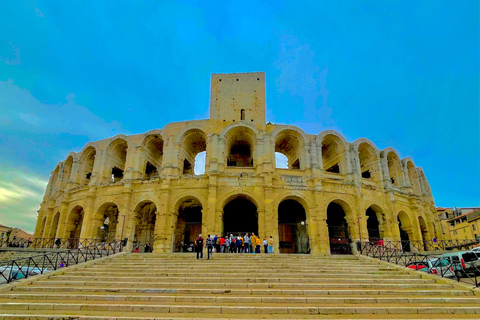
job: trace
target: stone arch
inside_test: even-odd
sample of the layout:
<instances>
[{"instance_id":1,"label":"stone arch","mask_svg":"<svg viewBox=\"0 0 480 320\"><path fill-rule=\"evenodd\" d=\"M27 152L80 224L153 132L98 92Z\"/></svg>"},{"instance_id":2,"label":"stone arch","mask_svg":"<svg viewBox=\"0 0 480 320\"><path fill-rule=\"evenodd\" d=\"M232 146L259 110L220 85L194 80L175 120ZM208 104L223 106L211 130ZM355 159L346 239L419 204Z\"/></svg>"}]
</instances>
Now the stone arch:
<instances>
[{"instance_id":1,"label":"stone arch","mask_svg":"<svg viewBox=\"0 0 480 320\"><path fill-rule=\"evenodd\" d=\"M403 172L401 164L400 159L397 152L392 148L388 148L381 152L385 158L387 162L388 172L390 181L393 186L400 187L404 186L403 176Z\"/></svg>"},{"instance_id":2,"label":"stone arch","mask_svg":"<svg viewBox=\"0 0 480 320\"><path fill-rule=\"evenodd\" d=\"M200 164L196 163L196 158L199 153L206 152L207 144L207 137L204 131L200 129L191 129L185 132L184 133L181 139L179 155L179 159L181 162L180 167L183 168L182 174L195 174L195 171L205 171L205 168L195 168Z\"/></svg>"},{"instance_id":3,"label":"stone arch","mask_svg":"<svg viewBox=\"0 0 480 320\"><path fill-rule=\"evenodd\" d=\"M386 221L385 212L378 204L373 204L368 207L366 211L367 223L367 229L369 237L369 242L377 242L385 237L385 232L387 228L386 225Z\"/></svg>"},{"instance_id":4,"label":"stone arch","mask_svg":"<svg viewBox=\"0 0 480 320\"><path fill-rule=\"evenodd\" d=\"M403 160L404 165L405 165L409 181L412 188L414 194L419 195L421 194L420 185L417 171L413 162L410 158L407 158Z\"/></svg>"},{"instance_id":5,"label":"stone arch","mask_svg":"<svg viewBox=\"0 0 480 320\"><path fill-rule=\"evenodd\" d=\"M333 131L328 130L335 133L330 133L326 134L323 132L317 136L317 141L321 138L320 142L321 146L321 149L323 168L324 171L332 173L345 174L347 173L347 146L348 144L343 137L339 134Z\"/></svg>"},{"instance_id":6,"label":"stone arch","mask_svg":"<svg viewBox=\"0 0 480 320\"><path fill-rule=\"evenodd\" d=\"M158 133L154 133L146 136L143 141L142 144L144 151L145 159L142 165L143 175L143 179L149 179L154 176L158 175L162 167L163 158L164 150L164 140L162 136Z\"/></svg>"},{"instance_id":7,"label":"stone arch","mask_svg":"<svg viewBox=\"0 0 480 320\"><path fill-rule=\"evenodd\" d=\"M82 206L78 205L76 205L70 212L67 217L67 222L65 228L65 235L67 238L74 239L78 239L80 238L84 220L84 210ZM74 242L77 243L79 242Z\"/></svg>"},{"instance_id":8,"label":"stone arch","mask_svg":"<svg viewBox=\"0 0 480 320\"><path fill-rule=\"evenodd\" d=\"M282 199L277 206L278 210L278 223L279 245L280 253L310 253L309 237L308 232L308 205L304 199L297 196L287 196Z\"/></svg>"},{"instance_id":9,"label":"stone arch","mask_svg":"<svg viewBox=\"0 0 480 320\"><path fill-rule=\"evenodd\" d=\"M80 157L79 164L79 182L80 186L84 186L89 184L91 180L95 161L96 154L96 150L94 146L89 146L83 150Z\"/></svg>"},{"instance_id":10,"label":"stone arch","mask_svg":"<svg viewBox=\"0 0 480 320\"><path fill-rule=\"evenodd\" d=\"M254 233L258 236L258 206L253 198L243 193L238 193L229 197L223 202L222 210L222 234L232 234L235 236L242 235L246 233Z\"/></svg>"},{"instance_id":11,"label":"stone arch","mask_svg":"<svg viewBox=\"0 0 480 320\"><path fill-rule=\"evenodd\" d=\"M403 211L400 211L397 216L398 225L400 233L400 239L402 243L402 247L404 251L410 251L410 246L409 241L413 240L414 238L414 234L412 221L409 216L408 214Z\"/></svg>"},{"instance_id":12,"label":"stone arch","mask_svg":"<svg viewBox=\"0 0 480 320\"><path fill-rule=\"evenodd\" d=\"M427 180L423 170L421 167L417 167L416 169L418 174L419 179L419 183L423 191L423 194L429 197L431 197L432 196L430 186Z\"/></svg>"},{"instance_id":13,"label":"stone arch","mask_svg":"<svg viewBox=\"0 0 480 320\"><path fill-rule=\"evenodd\" d=\"M339 198L335 198L332 200L325 203L328 203L326 210L327 214L327 218L326 222L328 227L330 243L330 252L333 254L351 254L351 246L353 231L352 226L348 223L352 221L353 214L352 207L348 202Z\"/></svg>"},{"instance_id":14,"label":"stone arch","mask_svg":"<svg viewBox=\"0 0 480 320\"><path fill-rule=\"evenodd\" d=\"M73 156L70 155L65 161L63 165L63 168L61 176L60 190L64 190L66 188L71 176L72 170L73 160Z\"/></svg>"},{"instance_id":15,"label":"stone arch","mask_svg":"<svg viewBox=\"0 0 480 320\"><path fill-rule=\"evenodd\" d=\"M45 216L42 220L40 227L40 234L39 238L44 238L44 237L46 238L45 232L46 224L47 217Z\"/></svg>"},{"instance_id":16,"label":"stone arch","mask_svg":"<svg viewBox=\"0 0 480 320\"><path fill-rule=\"evenodd\" d=\"M117 235L117 229L119 217L119 209L117 205L113 202L106 202L100 205L95 214L95 217L92 222L93 226L93 230L94 234L97 234L97 238L108 241L112 241L118 238Z\"/></svg>"},{"instance_id":17,"label":"stone arch","mask_svg":"<svg viewBox=\"0 0 480 320\"><path fill-rule=\"evenodd\" d=\"M234 167L254 167L255 165L257 143L257 136L254 130L253 130L248 126L243 125L231 128L226 134L225 145L227 164L227 166Z\"/></svg>"},{"instance_id":18,"label":"stone arch","mask_svg":"<svg viewBox=\"0 0 480 320\"><path fill-rule=\"evenodd\" d=\"M151 249L152 248L155 240L155 227L157 212L157 208L156 204L152 201L148 200L144 200L136 205L133 216L135 229L134 234L133 241L138 244L139 252L146 252L145 247L146 243L149 243Z\"/></svg>"},{"instance_id":19,"label":"stone arch","mask_svg":"<svg viewBox=\"0 0 480 320\"><path fill-rule=\"evenodd\" d=\"M176 202L174 207L177 218L174 228L173 246L175 252L186 252L193 251L193 244L198 235L202 233L203 212L203 207L201 202L196 196L184 196Z\"/></svg>"},{"instance_id":20,"label":"stone arch","mask_svg":"<svg viewBox=\"0 0 480 320\"><path fill-rule=\"evenodd\" d=\"M126 163L128 145L127 140L121 138L117 138L111 142L107 148L106 152L107 174L106 174L108 182L115 182L123 180Z\"/></svg>"},{"instance_id":21,"label":"stone arch","mask_svg":"<svg viewBox=\"0 0 480 320\"><path fill-rule=\"evenodd\" d=\"M51 223L50 228L50 233L48 237L51 238L56 238L58 233L58 225L60 217L60 212L57 212L54 217Z\"/></svg>"},{"instance_id":22,"label":"stone arch","mask_svg":"<svg viewBox=\"0 0 480 320\"><path fill-rule=\"evenodd\" d=\"M61 168L61 163L58 163L56 167L54 171L53 171L50 188L50 193L53 197L54 192L56 191L59 177Z\"/></svg>"},{"instance_id":23,"label":"stone arch","mask_svg":"<svg viewBox=\"0 0 480 320\"><path fill-rule=\"evenodd\" d=\"M359 138L354 145L358 153L360 168L360 174L363 179L368 179L377 182L381 182L381 170L379 164L379 160L378 151L373 143L372 143L367 139L361 139L365 141L359 141Z\"/></svg>"},{"instance_id":24,"label":"stone arch","mask_svg":"<svg viewBox=\"0 0 480 320\"><path fill-rule=\"evenodd\" d=\"M305 163L305 155L304 148L306 141L303 136L297 131L287 128L285 128L276 132L274 136L272 132L272 136L274 137L274 153L280 153L285 155L288 161L288 169L304 169ZM279 167L276 165L277 169Z\"/></svg>"},{"instance_id":25,"label":"stone arch","mask_svg":"<svg viewBox=\"0 0 480 320\"><path fill-rule=\"evenodd\" d=\"M216 209L218 211L222 211L225 206L228 203L232 200L238 197L242 197L246 198L250 201L256 206L258 210L265 210L263 202L263 199L260 197L255 193L249 190L241 189L243 190L233 190L222 195L217 202Z\"/></svg>"},{"instance_id":26,"label":"stone arch","mask_svg":"<svg viewBox=\"0 0 480 320\"><path fill-rule=\"evenodd\" d=\"M418 220L422 241L426 242L424 241L430 240L429 237L429 232L426 220L421 216L419 214L418 219Z\"/></svg>"}]
</instances>

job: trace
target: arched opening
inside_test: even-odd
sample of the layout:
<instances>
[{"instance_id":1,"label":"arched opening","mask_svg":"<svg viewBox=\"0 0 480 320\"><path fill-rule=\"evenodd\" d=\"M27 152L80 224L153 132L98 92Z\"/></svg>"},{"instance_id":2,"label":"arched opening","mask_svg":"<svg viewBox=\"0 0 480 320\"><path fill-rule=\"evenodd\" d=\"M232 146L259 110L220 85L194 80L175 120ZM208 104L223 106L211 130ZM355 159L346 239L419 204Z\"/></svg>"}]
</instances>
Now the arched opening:
<instances>
[{"instance_id":1,"label":"arched opening","mask_svg":"<svg viewBox=\"0 0 480 320\"><path fill-rule=\"evenodd\" d=\"M98 211L97 214L101 223L97 228L98 235L97 237L103 241L112 241L116 239L116 235L118 220L119 211L117 205L111 202L110 203L106 203L101 206Z\"/></svg>"},{"instance_id":2,"label":"arched opening","mask_svg":"<svg viewBox=\"0 0 480 320\"><path fill-rule=\"evenodd\" d=\"M279 245L280 253L310 253L309 242L305 209L298 201L292 199L288 199L283 201L279 204L278 211L279 237Z\"/></svg>"},{"instance_id":3,"label":"arched opening","mask_svg":"<svg viewBox=\"0 0 480 320\"><path fill-rule=\"evenodd\" d=\"M49 238L56 238L58 225L60 216L60 214L61 213L57 212L54 217L53 222L52 220L50 231Z\"/></svg>"},{"instance_id":4,"label":"arched opening","mask_svg":"<svg viewBox=\"0 0 480 320\"><path fill-rule=\"evenodd\" d=\"M410 239L413 239L412 234L412 224L410 220L410 219L406 213L402 211L398 215L398 219L397 217L398 222L400 235L400 239L402 244L402 249L407 252L411 251L410 244Z\"/></svg>"},{"instance_id":5,"label":"arched opening","mask_svg":"<svg viewBox=\"0 0 480 320\"><path fill-rule=\"evenodd\" d=\"M288 159L284 154L277 152L275 152L275 164L276 168L283 169L288 169Z\"/></svg>"},{"instance_id":6,"label":"arched opening","mask_svg":"<svg viewBox=\"0 0 480 320\"><path fill-rule=\"evenodd\" d=\"M275 152L283 154L287 159L287 169L301 169L301 152L303 145L298 137L296 133L290 130L285 130L277 136L275 143ZM276 168L280 168L276 162Z\"/></svg>"},{"instance_id":7,"label":"arched opening","mask_svg":"<svg viewBox=\"0 0 480 320\"><path fill-rule=\"evenodd\" d=\"M150 248L153 248L155 237L155 230L156 214L157 210L156 206L153 202L149 201L144 201L137 205L134 218L135 220L135 227L134 242L138 242L140 252L145 252L145 246L148 241Z\"/></svg>"},{"instance_id":8,"label":"arched opening","mask_svg":"<svg viewBox=\"0 0 480 320\"><path fill-rule=\"evenodd\" d=\"M91 180L94 164L96 154L96 150L92 147L88 147L83 153L80 159L80 186L84 186L89 184Z\"/></svg>"},{"instance_id":9,"label":"arched opening","mask_svg":"<svg viewBox=\"0 0 480 320\"><path fill-rule=\"evenodd\" d=\"M61 181L60 186L60 190L64 190L66 187L70 179L73 161L73 157L71 155L65 162L63 168Z\"/></svg>"},{"instance_id":10,"label":"arched opening","mask_svg":"<svg viewBox=\"0 0 480 320\"><path fill-rule=\"evenodd\" d=\"M79 243L78 239L80 238L81 232L83 225L84 215L84 211L83 207L79 206L75 206L70 213L67 220L66 231L65 235L70 238L69 245L70 248L76 248Z\"/></svg>"},{"instance_id":11,"label":"arched opening","mask_svg":"<svg viewBox=\"0 0 480 320\"><path fill-rule=\"evenodd\" d=\"M227 166L234 167L254 167L254 160L255 143L256 139L255 135L251 129L244 127L237 127L232 129L228 132L228 136L226 140L227 158Z\"/></svg>"},{"instance_id":12,"label":"arched opening","mask_svg":"<svg viewBox=\"0 0 480 320\"><path fill-rule=\"evenodd\" d=\"M346 170L345 171L346 160L345 151L345 147L342 141L337 137L333 135L326 135L322 141L322 151L323 169L327 172L333 173L344 174Z\"/></svg>"},{"instance_id":13,"label":"arched opening","mask_svg":"<svg viewBox=\"0 0 480 320\"><path fill-rule=\"evenodd\" d=\"M159 135L151 135L146 137L144 142L145 150L145 155L144 172L143 179L148 180L158 175L162 165L163 157L163 149L164 143Z\"/></svg>"},{"instance_id":14,"label":"arched opening","mask_svg":"<svg viewBox=\"0 0 480 320\"><path fill-rule=\"evenodd\" d=\"M258 236L258 214L256 205L245 196L241 195L238 195L224 206L223 211L223 234L226 235L233 234L234 236L243 235L248 232L250 235L253 231Z\"/></svg>"},{"instance_id":15,"label":"arched opening","mask_svg":"<svg viewBox=\"0 0 480 320\"><path fill-rule=\"evenodd\" d=\"M110 182L117 182L122 180L124 176L124 172L126 163L127 151L128 146L126 141L122 139L118 139L111 143L108 149L107 156L108 154L109 164L108 169L109 167Z\"/></svg>"},{"instance_id":16,"label":"arched opening","mask_svg":"<svg viewBox=\"0 0 480 320\"><path fill-rule=\"evenodd\" d=\"M335 202L331 202L327 208L327 224L329 233L330 245L330 254L352 254L350 245L351 241L348 228L348 224L346 218L346 214L343 207L339 204Z\"/></svg>"},{"instance_id":17,"label":"arched opening","mask_svg":"<svg viewBox=\"0 0 480 320\"><path fill-rule=\"evenodd\" d=\"M193 175L197 172L205 171L205 160L202 165L201 163L196 161L196 157L199 153L206 152L206 136L204 132L197 129L193 129L186 132L183 138L183 142L181 145L180 154L180 158L182 162L183 166L183 174Z\"/></svg>"},{"instance_id":18,"label":"arched opening","mask_svg":"<svg viewBox=\"0 0 480 320\"><path fill-rule=\"evenodd\" d=\"M199 200L193 197L186 198L179 203L177 211L178 215L173 240L175 252L193 252L194 248L194 242L198 235L202 233L202 206Z\"/></svg>"},{"instance_id":19,"label":"arched opening","mask_svg":"<svg viewBox=\"0 0 480 320\"><path fill-rule=\"evenodd\" d=\"M418 217L420 230L421 232L422 240L424 244L425 250L427 250L427 245L426 241L429 240L428 235L428 230L427 225L423 217L420 216Z\"/></svg>"},{"instance_id":20,"label":"arched opening","mask_svg":"<svg viewBox=\"0 0 480 320\"><path fill-rule=\"evenodd\" d=\"M380 171L378 163L378 159L376 155L375 149L369 144L364 142L359 145L358 149L360 165L361 175L362 178L374 181L380 181Z\"/></svg>"},{"instance_id":21,"label":"arched opening","mask_svg":"<svg viewBox=\"0 0 480 320\"><path fill-rule=\"evenodd\" d=\"M403 185L402 174L401 164L399 159L397 155L393 152L392 151L387 154L388 172L389 170L390 179L391 183L395 186L400 187Z\"/></svg>"},{"instance_id":22,"label":"arched opening","mask_svg":"<svg viewBox=\"0 0 480 320\"><path fill-rule=\"evenodd\" d=\"M367 209L366 213L367 219L367 228L369 236L369 241L375 243L376 243L381 239L383 239L383 221L381 212L377 209L376 211L372 206Z\"/></svg>"},{"instance_id":23,"label":"arched opening","mask_svg":"<svg viewBox=\"0 0 480 320\"><path fill-rule=\"evenodd\" d=\"M413 190L413 193L417 195L419 195L421 194L420 189L418 175L414 166L411 161L408 161L407 163L407 167L408 177Z\"/></svg>"},{"instance_id":24,"label":"arched opening","mask_svg":"<svg viewBox=\"0 0 480 320\"><path fill-rule=\"evenodd\" d=\"M53 196L54 191L55 193L57 182L58 184L58 178L60 171L60 166L57 166L55 170L54 171L51 182L49 193Z\"/></svg>"},{"instance_id":25,"label":"arched opening","mask_svg":"<svg viewBox=\"0 0 480 320\"><path fill-rule=\"evenodd\" d=\"M241 114L240 120L245 120L245 111L246 110L242 109L241 110L240 116Z\"/></svg>"},{"instance_id":26,"label":"arched opening","mask_svg":"<svg viewBox=\"0 0 480 320\"><path fill-rule=\"evenodd\" d=\"M44 217L41 223L40 228L39 234L39 238L47 238L47 235L45 234L46 218L47 217Z\"/></svg>"}]
</instances>

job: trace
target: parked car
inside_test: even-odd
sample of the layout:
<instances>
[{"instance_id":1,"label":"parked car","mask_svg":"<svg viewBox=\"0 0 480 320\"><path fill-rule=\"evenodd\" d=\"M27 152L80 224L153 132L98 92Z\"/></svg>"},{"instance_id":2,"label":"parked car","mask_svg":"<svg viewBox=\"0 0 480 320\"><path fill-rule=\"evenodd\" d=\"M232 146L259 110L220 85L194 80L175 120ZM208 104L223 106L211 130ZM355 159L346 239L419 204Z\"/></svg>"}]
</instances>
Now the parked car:
<instances>
[{"instance_id":1,"label":"parked car","mask_svg":"<svg viewBox=\"0 0 480 320\"><path fill-rule=\"evenodd\" d=\"M479 257L476 252L470 251L456 251L448 253L442 255L441 258L446 260L461 271L463 274L468 273L476 274L480 272L480 262Z\"/></svg>"},{"instance_id":2,"label":"parked car","mask_svg":"<svg viewBox=\"0 0 480 320\"><path fill-rule=\"evenodd\" d=\"M0 268L0 283L4 283L8 281L8 279L15 280L25 278L25 275L31 276L47 272L48 270L47 268L41 269L42 268L28 267L22 267L20 268L16 266L3 266L1 267Z\"/></svg>"},{"instance_id":3,"label":"parked car","mask_svg":"<svg viewBox=\"0 0 480 320\"><path fill-rule=\"evenodd\" d=\"M478 255L479 253L480 255L480 246L478 247L476 247L472 249L470 250L474 252Z\"/></svg>"},{"instance_id":4,"label":"parked car","mask_svg":"<svg viewBox=\"0 0 480 320\"><path fill-rule=\"evenodd\" d=\"M421 261L412 262L407 265L407 268L409 268L433 274L440 275L444 277L450 277L452 278L456 276L455 270L457 271L457 275L461 276L461 272L458 267L454 266L445 259L435 258L426 258Z\"/></svg>"}]
</instances>

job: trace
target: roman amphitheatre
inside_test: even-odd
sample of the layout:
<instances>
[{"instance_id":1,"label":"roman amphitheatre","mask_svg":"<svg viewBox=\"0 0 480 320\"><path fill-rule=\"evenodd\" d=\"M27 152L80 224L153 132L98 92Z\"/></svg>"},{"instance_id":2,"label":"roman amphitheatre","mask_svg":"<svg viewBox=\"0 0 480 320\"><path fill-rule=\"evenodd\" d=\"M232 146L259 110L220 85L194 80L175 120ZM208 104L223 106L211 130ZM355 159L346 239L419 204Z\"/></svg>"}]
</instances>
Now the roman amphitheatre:
<instances>
[{"instance_id":1,"label":"roman amphitheatre","mask_svg":"<svg viewBox=\"0 0 480 320\"><path fill-rule=\"evenodd\" d=\"M254 232L262 238L274 237L276 253L307 253L318 255L356 252L355 243L370 241L429 240L434 237L441 239L440 226L430 188L422 168L416 166L411 158L402 159L394 148L379 149L365 137L349 143L338 131L326 130L313 136L294 126L266 123L265 73L215 74L211 76L210 119L171 123L162 128L128 136L122 134L102 140L88 143L80 152L71 152L52 172L38 216L34 237L47 239L70 238L117 240L128 238L124 250L131 251L134 242L139 242L141 249L146 242L153 243L154 253L185 252L198 235ZM276 154L286 158L287 168L276 164ZM205 153L205 164L198 174L198 157Z\"/></svg>"}]
</instances>

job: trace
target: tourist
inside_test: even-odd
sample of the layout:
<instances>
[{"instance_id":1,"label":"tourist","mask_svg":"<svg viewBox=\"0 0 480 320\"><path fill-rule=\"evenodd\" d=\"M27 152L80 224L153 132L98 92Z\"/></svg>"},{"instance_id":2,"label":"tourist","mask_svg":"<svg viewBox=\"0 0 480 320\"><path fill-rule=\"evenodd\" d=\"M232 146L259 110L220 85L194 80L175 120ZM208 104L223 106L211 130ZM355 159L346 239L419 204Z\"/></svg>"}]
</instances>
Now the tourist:
<instances>
[{"instance_id":1,"label":"tourist","mask_svg":"<svg viewBox=\"0 0 480 320\"><path fill-rule=\"evenodd\" d=\"M236 249L236 253L241 253L243 246L243 238L239 237L237 237L237 239L235 243Z\"/></svg>"},{"instance_id":2,"label":"tourist","mask_svg":"<svg viewBox=\"0 0 480 320\"><path fill-rule=\"evenodd\" d=\"M255 234L255 233L252 232L252 236L250 237L251 245L253 249L253 250L250 251L254 254L255 252L256 254L256 243L258 238Z\"/></svg>"},{"instance_id":3,"label":"tourist","mask_svg":"<svg viewBox=\"0 0 480 320\"><path fill-rule=\"evenodd\" d=\"M231 252L230 251L230 239L227 235L227 237L225 237L225 243L224 241L225 248L224 252L227 253Z\"/></svg>"},{"instance_id":4,"label":"tourist","mask_svg":"<svg viewBox=\"0 0 480 320\"><path fill-rule=\"evenodd\" d=\"M151 247L149 243L150 242L146 242L145 247L144 253L145 251L145 253L149 253L151 249Z\"/></svg>"},{"instance_id":5,"label":"tourist","mask_svg":"<svg viewBox=\"0 0 480 320\"><path fill-rule=\"evenodd\" d=\"M196 254L197 259L203 259L203 252L204 240L201 234L199 234L198 238L194 241Z\"/></svg>"},{"instance_id":6,"label":"tourist","mask_svg":"<svg viewBox=\"0 0 480 320\"><path fill-rule=\"evenodd\" d=\"M230 253L235 253L235 238L232 233L230 236Z\"/></svg>"},{"instance_id":7,"label":"tourist","mask_svg":"<svg viewBox=\"0 0 480 320\"><path fill-rule=\"evenodd\" d=\"M273 253L273 249L274 241L271 235L270 238L268 240L268 253L271 253L269 254Z\"/></svg>"},{"instance_id":8,"label":"tourist","mask_svg":"<svg viewBox=\"0 0 480 320\"><path fill-rule=\"evenodd\" d=\"M261 240L258 236L255 241L255 252L257 253L261 253Z\"/></svg>"},{"instance_id":9,"label":"tourist","mask_svg":"<svg viewBox=\"0 0 480 320\"><path fill-rule=\"evenodd\" d=\"M61 241L58 237L56 241L55 240L55 244L58 250L59 248L60 250L61 242Z\"/></svg>"},{"instance_id":10,"label":"tourist","mask_svg":"<svg viewBox=\"0 0 480 320\"><path fill-rule=\"evenodd\" d=\"M213 259L214 246L215 244L213 235L208 235L207 240L206 238L207 252L207 259L210 259L211 256Z\"/></svg>"},{"instance_id":11,"label":"tourist","mask_svg":"<svg viewBox=\"0 0 480 320\"><path fill-rule=\"evenodd\" d=\"M268 249L268 243L266 239L263 239L264 253L265 253L269 252L267 251Z\"/></svg>"},{"instance_id":12,"label":"tourist","mask_svg":"<svg viewBox=\"0 0 480 320\"><path fill-rule=\"evenodd\" d=\"M134 253L139 253L139 244L137 241L134 246Z\"/></svg>"},{"instance_id":13,"label":"tourist","mask_svg":"<svg viewBox=\"0 0 480 320\"><path fill-rule=\"evenodd\" d=\"M243 238L244 247L244 251L242 252L247 253L248 253L250 248L251 251L251 249L250 238L247 232L246 234Z\"/></svg>"},{"instance_id":14,"label":"tourist","mask_svg":"<svg viewBox=\"0 0 480 320\"><path fill-rule=\"evenodd\" d=\"M225 252L225 237L223 236L222 235L219 241L220 248L220 252L223 253Z\"/></svg>"}]
</instances>

